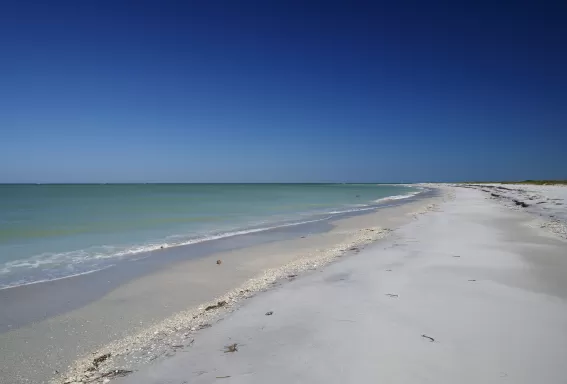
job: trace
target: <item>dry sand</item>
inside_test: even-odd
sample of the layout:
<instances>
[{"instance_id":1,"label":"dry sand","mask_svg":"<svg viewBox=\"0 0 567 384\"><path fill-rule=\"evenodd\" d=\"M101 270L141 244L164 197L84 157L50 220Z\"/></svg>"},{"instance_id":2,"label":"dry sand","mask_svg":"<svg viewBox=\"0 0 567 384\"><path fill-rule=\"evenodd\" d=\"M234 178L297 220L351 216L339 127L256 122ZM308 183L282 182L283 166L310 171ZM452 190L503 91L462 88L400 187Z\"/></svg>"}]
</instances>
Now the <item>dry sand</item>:
<instances>
[{"instance_id":1,"label":"dry sand","mask_svg":"<svg viewBox=\"0 0 567 384\"><path fill-rule=\"evenodd\" d=\"M173 357L155 362L116 382L123 384L244 383L538 383L556 384L565 383L564 363L567 358L567 248L562 238L548 236L545 229L532 226L534 216L525 211L512 210L478 189L455 188L456 199L443 203L438 210L427 214L393 232L387 238L370 246L354 257L345 258L322 269L315 270L253 298L212 327L197 332L193 343L180 349ZM236 345L232 352L227 352L226 346Z\"/></svg>"}]
</instances>

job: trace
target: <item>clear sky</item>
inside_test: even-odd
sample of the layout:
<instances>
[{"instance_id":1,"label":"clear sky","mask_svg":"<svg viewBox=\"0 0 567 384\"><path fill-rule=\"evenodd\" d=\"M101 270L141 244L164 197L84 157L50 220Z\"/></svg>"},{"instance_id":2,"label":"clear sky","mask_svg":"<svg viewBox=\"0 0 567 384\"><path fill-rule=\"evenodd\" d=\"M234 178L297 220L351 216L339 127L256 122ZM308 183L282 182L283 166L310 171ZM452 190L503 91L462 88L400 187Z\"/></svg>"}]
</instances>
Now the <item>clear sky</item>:
<instances>
[{"instance_id":1,"label":"clear sky","mask_svg":"<svg viewBox=\"0 0 567 384\"><path fill-rule=\"evenodd\" d=\"M125 1L86 0L34 2L15 0L2 2L0 9L0 182L384 182L567 178L567 3L558 1L447 1L245 1Z\"/></svg>"}]
</instances>

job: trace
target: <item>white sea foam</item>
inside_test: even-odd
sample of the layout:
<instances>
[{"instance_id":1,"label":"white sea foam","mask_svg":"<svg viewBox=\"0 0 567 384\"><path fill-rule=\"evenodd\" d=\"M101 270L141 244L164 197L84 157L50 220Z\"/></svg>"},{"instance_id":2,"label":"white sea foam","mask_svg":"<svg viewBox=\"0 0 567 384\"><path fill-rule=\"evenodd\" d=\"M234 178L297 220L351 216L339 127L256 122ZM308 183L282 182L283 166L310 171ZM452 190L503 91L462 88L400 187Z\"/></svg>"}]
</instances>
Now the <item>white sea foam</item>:
<instances>
[{"instance_id":1,"label":"white sea foam","mask_svg":"<svg viewBox=\"0 0 567 384\"><path fill-rule=\"evenodd\" d=\"M366 205L367 206L357 208L353 208L342 210L335 210L327 212L327 213L332 214L340 214L357 212L373 210L377 208L378 207L374 206Z\"/></svg>"},{"instance_id":2,"label":"white sea foam","mask_svg":"<svg viewBox=\"0 0 567 384\"><path fill-rule=\"evenodd\" d=\"M382 202L398 200L410 198L415 196L423 192L424 192L425 188L419 187L420 190L418 191L403 195L399 195L389 196L384 198L378 199L373 202L377 203L382 203Z\"/></svg>"},{"instance_id":3,"label":"white sea foam","mask_svg":"<svg viewBox=\"0 0 567 384\"><path fill-rule=\"evenodd\" d=\"M84 275L90 274L104 270L113 267L113 263L112 265L108 265L104 267L96 269L64 276L55 278L42 279L38 280L30 281L22 280L5 285L0 285L0 290L29 285L30 285L52 281L60 280L74 277Z\"/></svg>"},{"instance_id":4,"label":"white sea foam","mask_svg":"<svg viewBox=\"0 0 567 384\"><path fill-rule=\"evenodd\" d=\"M380 206L375 205L376 203L383 203L388 201L392 201L406 199L417 195L423 192L423 190L418 191L403 195L399 195L391 196L379 199L373 201L375 204L369 205L358 205L354 208L347 209L343 210L335 210L327 212L330 214L338 214L358 212L372 210L376 209Z\"/></svg>"}]
</instances>

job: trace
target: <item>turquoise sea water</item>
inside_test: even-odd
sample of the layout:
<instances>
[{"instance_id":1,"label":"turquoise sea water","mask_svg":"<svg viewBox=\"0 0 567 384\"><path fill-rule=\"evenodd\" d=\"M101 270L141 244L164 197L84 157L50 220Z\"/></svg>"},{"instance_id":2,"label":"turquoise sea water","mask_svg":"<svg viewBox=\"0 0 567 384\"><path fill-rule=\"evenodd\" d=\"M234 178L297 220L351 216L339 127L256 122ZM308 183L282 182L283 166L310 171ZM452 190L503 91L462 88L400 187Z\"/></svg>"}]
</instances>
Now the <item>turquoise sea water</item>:
<instances>
[{"instance_id":1,"label":"turquoise sea water","mask_svg":"<svg viewBox=\"0 0 567 384\"><path fill-rule=\"evenodd\" d=\"M372 209L383 199L400 198L414 194L417 189L399 186L360 184L148 184L92 185L0 185L0 288L27 283L64 277L108 267L118 260L138 257L142 252L158 249L163 246L176 246L306 222L327 219L343 212Z\"/></svg>"}]
</instances>

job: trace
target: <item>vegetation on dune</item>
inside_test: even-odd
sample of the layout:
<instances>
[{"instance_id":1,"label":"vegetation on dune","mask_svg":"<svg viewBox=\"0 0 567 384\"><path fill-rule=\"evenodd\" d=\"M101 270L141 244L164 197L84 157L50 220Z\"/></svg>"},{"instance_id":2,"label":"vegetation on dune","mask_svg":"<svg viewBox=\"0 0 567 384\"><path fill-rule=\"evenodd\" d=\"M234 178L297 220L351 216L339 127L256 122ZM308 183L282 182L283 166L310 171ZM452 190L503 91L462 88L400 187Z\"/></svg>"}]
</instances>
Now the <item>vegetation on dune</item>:
<instances>
[{"instance_id":1,"label":"vegetation on dune","mask_svg":"<svg viewBox=\"0 0 567 384\"><path fill-rule=\"evenodd\" d=\"M493 181L485 182L487 181L481 182L468 182L465 184L517 184L540 185L567 185L567 180L524 180L522 181Z\"/></svg>"}]
</instances>

